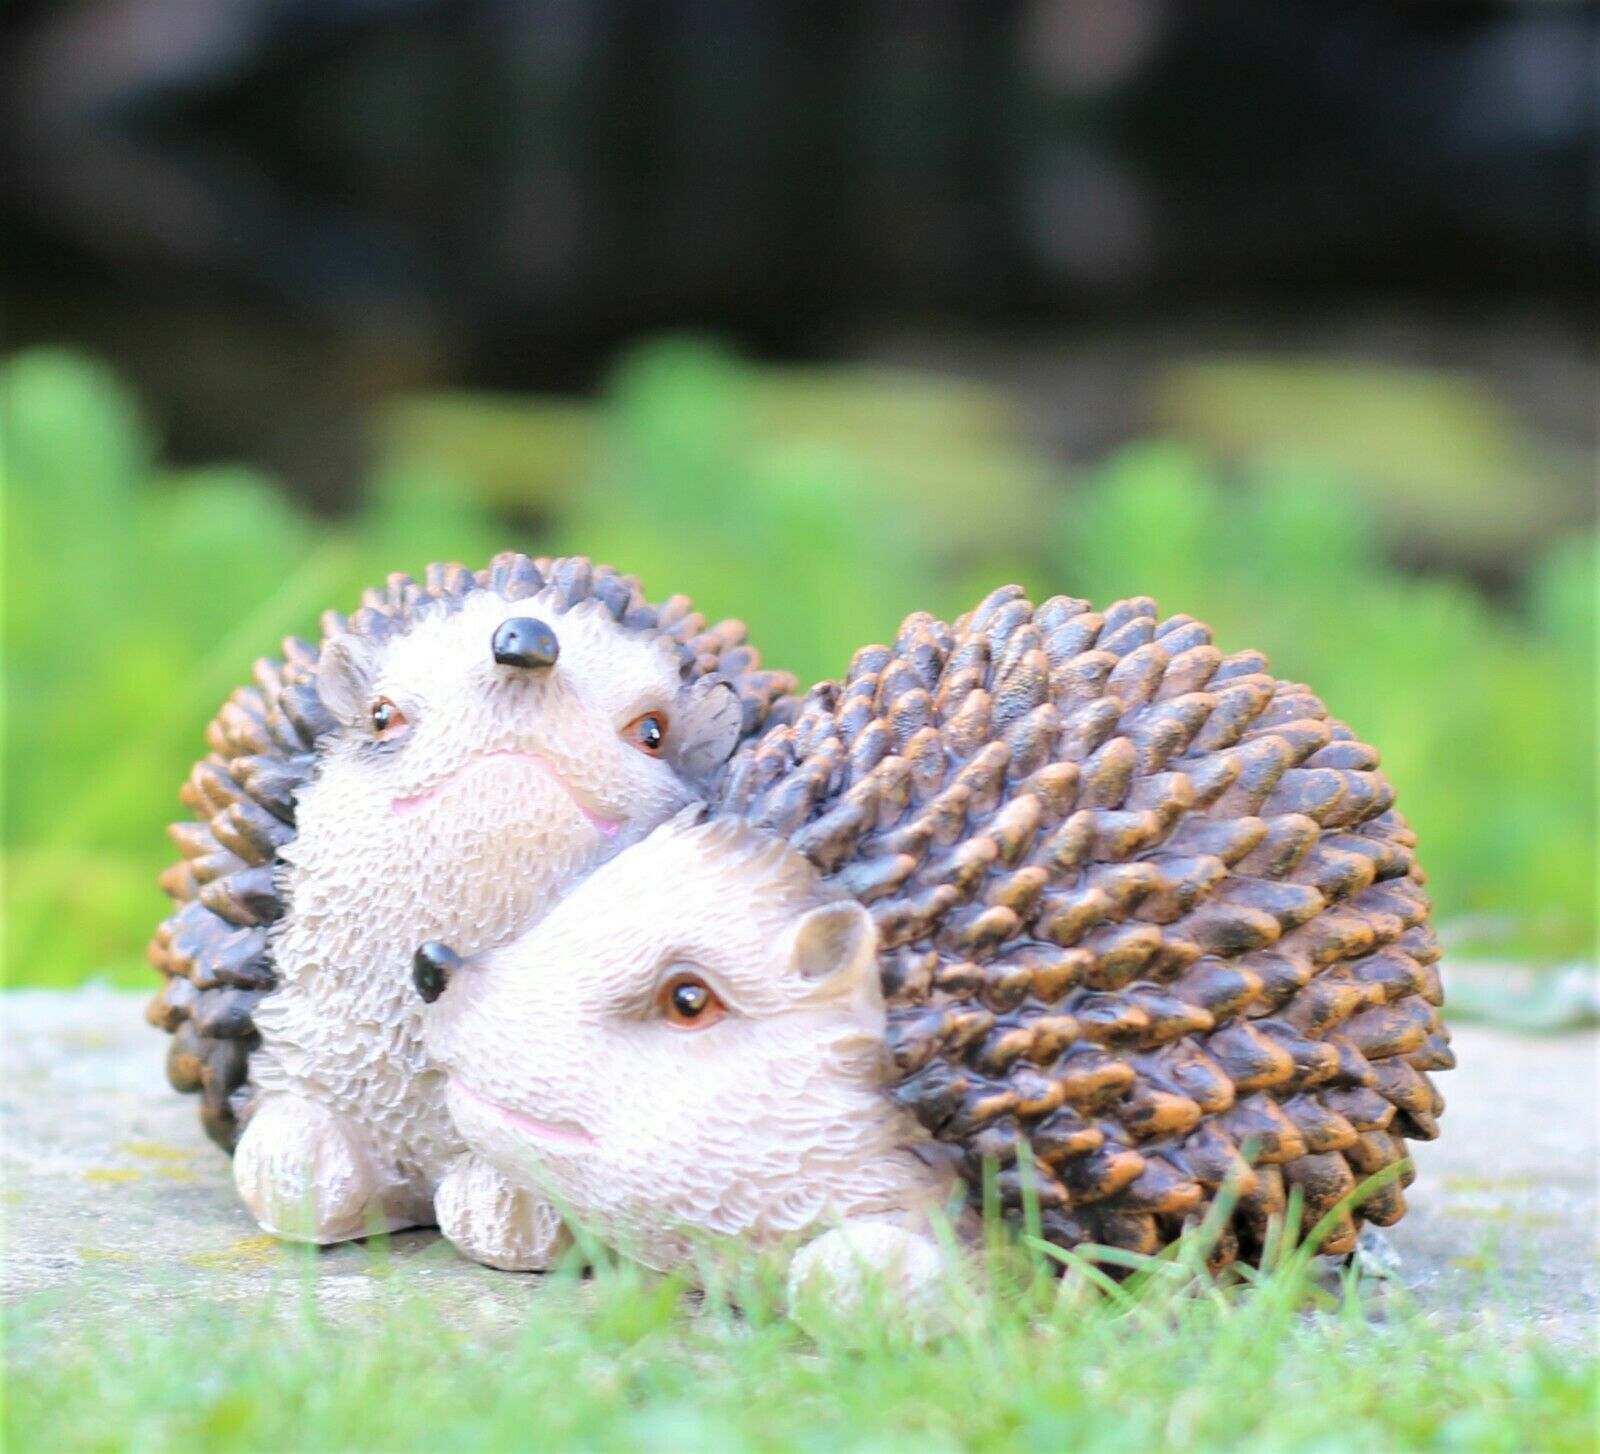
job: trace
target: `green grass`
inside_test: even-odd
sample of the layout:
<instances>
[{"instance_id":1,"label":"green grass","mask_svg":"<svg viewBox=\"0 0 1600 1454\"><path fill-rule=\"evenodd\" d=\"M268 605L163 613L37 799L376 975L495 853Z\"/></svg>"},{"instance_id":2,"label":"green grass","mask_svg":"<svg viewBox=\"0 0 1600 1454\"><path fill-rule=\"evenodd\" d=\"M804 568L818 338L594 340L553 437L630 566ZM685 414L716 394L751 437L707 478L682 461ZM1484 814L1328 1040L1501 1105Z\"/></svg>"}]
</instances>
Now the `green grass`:
<instances>
[{"instance_id":1,"label":"green grass","mask_svg":"<svg viewBox=\"0 0 1600 1454\"><path fill-rule=\"evenodd\" d=\"M1221 1288L1171 1262L1106 1293L1087 1275L1057 1280L1025 1262L984 1293L952 1285L948 1331L921 1343L891 1316L806 1333L778 1314L770 1277L746 1271L729 1293L700 1297L676 1281L612 1263L587 1280L571 1270L528 1281L521 1320L469 1305L447 1316L404 1276L377 1277L359 1311L334 1312L309 1272L245 1310L172 1298L163 1317L108 1318L63 1339L46 1303L12 1318L6 1447L18 1451L77 1450L941 1449L1102 1450L1587 1450L1595 1447L1596 1359L1512 1330L1490 1294L1474 1309L1426 1314L1391 1292L1376 1309L1348 1286L1336 1297L1314 1286L1308 1258L1298 1257L1257 1284Z\"/></svg>"}]
</instances>

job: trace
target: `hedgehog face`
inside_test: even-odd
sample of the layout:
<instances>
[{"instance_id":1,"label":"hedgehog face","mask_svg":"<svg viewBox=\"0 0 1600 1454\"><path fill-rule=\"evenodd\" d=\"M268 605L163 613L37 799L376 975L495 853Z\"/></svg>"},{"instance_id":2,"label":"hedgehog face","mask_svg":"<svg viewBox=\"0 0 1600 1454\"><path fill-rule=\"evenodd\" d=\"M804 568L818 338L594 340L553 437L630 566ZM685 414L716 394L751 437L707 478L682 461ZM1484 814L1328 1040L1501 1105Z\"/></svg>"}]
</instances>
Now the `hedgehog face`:
<instances>
[{"instance_id":1,"label":"hedgehog face","mask_svg":"<svg viewBox=\"0 0 1600 1454\"><path fill-rule=\"evenodd\" d=\"M811 866L772 837L726 824L694 825L681 817L590 876L523 939L462 964L427 1017L428 1051L450 1073L450 1113L466 1140L517 1184L544 1190L581 1216L595 1218L647 1261L673 1261L661 1242L686 1230L767 1240L893 1198L872 1168L921 1137L884 1096L883 1010L872 919L856 901L827 899Z\"/></svg>"},{"instance_id":2,"label":"hedgehog face","mask_svg":"<svg viewBox=\"0 0 1600 1454\"><path fill-rule=\"evenodd\" d=\"M595 602L556 612L546 595L511 602L488 590L470 595L455 611L434 613L383 645L348 636L325 647L318 690L341 726L325 743L319 770L298 801L299 835L283 856L302 871L296 893L355 908L368 920L387 903L386 883L405 895L413 935L419 905L437 906L423 920L455 935L463 922L475 926L477 943L493 942L528 922L567 883L644 834L692 799L695 776L725 759L738 735L740 711L731 690L708 683L685 686L672 648L659 638L626 631Z\"/></svg>"}]
</instances>

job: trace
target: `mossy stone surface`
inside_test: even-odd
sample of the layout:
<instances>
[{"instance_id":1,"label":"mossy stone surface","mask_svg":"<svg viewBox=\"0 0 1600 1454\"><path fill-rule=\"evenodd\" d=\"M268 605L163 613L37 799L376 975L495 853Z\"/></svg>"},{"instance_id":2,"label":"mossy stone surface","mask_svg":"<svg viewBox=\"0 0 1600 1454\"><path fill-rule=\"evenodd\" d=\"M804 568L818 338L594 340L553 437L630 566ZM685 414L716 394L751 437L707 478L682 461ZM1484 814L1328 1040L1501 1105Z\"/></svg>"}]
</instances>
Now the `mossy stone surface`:
<instances>
[{"instance_id":1,"label":"mossy stone surface","mask_svg":"<svg viewBox=\"0 0 1600 1454\"><path fill-rule=\"evenodd\" d=\"M3 1296L6 1306L48 1298L60 1332L115 1316L162 1324L178 1299L249 1305L271 1295L291 1295L298 1271L308 1264L332 1313L357 1319L386 1278L410 1278L449 1316L514 1320L540 1287L536 1276L500 1273L465 1262L432 1230L397 1234L382 1249L355 1243L313 1252L283 1246L262 1235L235 1198L227 1158L204 1138L188 1099L171 1092L162 1073L162 1036L143 1021L141 994L91 988L73 992L17 991L0 997L5 1073L0 1085L0 1215L4 1225ZM1533 1038L1466 1024L1452 1028L1461 1068L1449 1078L1450 1116L1440 1140L1413 1147L1421 1171L1406 1219L1386 1234L1400 1258L1398 1275L1426 1310L1471 1316L1479 1303L1482 1271L1493 1266L1523 1324L1563 1343L1591 1345L1600 1321L1600 1265L1596 1244L1600 1151L1595 1090L1600 1032Z\"/></svg>"}]
</instances>

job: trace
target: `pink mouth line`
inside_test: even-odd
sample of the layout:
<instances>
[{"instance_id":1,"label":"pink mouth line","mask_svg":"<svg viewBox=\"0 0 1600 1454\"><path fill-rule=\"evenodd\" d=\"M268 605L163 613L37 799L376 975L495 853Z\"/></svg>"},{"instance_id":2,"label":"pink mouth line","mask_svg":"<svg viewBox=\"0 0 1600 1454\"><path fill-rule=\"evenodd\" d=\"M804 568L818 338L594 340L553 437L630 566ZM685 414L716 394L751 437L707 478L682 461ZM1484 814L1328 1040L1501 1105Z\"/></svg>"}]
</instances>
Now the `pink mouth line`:
<instances>
[{"instance_id":1,"label":"pink mouth line","mask_svg":"<svg viewBox=\"0 0 1600 1454\"><path fill-rule=\"evenodd\" d=\"M593 1137L583 1132L546 1123L495 1102L466 1084L458 1078L452 1077L448 1084L464 1096L498 1115L509 1124L532 1138L550 1143L587 1148L595 1145Z\"/></svg>"},{"instance_id":2,"label":"pink mouth line","mask_svg":"<svg viewBox=\"0 0 1600 1454\"><path fill-rule=\"evenodd\" d=\"M620 828L619 822L593 810L548 762L535 754L513 750L499 750L476 756L429 789L417 795L392 799L391 810L394 814L405 814L416 810L435 798L467 771L478 764L494 758L512 758L533 764L563 789L571 800L597 830L606 836L613 836Z\"/></svg>"}]
</instances>

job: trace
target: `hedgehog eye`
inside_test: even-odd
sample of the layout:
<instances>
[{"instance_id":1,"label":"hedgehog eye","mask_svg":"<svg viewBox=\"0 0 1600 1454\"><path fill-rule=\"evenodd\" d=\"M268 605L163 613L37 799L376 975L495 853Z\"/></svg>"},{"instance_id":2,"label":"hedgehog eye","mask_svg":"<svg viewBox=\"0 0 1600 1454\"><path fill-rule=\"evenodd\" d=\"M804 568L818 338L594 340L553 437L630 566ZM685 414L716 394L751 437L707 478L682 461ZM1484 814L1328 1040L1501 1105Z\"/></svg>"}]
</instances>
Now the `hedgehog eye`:
<instances>
[{"instance_id":1,"label":"hedgehog eye","mask_svg":"<svg viewBox=\"0 0 1600 1454\"><path fill-rule=\"evenodd\" d=\"M668 720L665 713L651 710L636 718L621 730L623 739L647 755L658 758L661 754L668 728Z\"/></svg>"},{"instance_id":2,"label":"hedgehog eye","mask_svg":"<svg viewBox=\"0 0 1600 1454\"><path fill-rule=\"evenodd\" d=\"M371 725L377 739L386 740L394 738L408 725L408 720L403 712L388 697L381 697L373 704L370 714Z\"/></svg>"},{"instance_id":3,"label":"hedgehog eye","mask_svg":"<svg viewBox=\"0 0 1600 1454\"><path fill-rule=\"evenodd\" d=\"M657 997L656 1008L661 1017L676 1028L688 1030L703 1030L720 1021L726 1013L725 1005L712 989L698 975L686 972L675 975L663 985Z\"/></svg>"}]
</instances>

